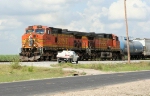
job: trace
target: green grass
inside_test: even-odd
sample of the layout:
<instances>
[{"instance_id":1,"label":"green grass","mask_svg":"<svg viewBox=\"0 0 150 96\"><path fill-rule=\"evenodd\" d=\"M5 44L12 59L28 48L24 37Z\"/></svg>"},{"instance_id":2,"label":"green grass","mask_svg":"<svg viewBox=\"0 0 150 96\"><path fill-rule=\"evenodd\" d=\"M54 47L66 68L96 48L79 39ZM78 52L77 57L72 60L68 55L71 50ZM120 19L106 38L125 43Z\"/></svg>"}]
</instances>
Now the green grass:
<instances>
[{"instance_id":1,"label":"green grass","mask_svg":"<svg viewBox=\"0 0 150 96\"><path fill-rule=\"evenodd\" d=\"M59 65L60 64L55 65L51 65L54 67L69 68L77 68L92 69L104 71L118 72L127 71L135 71L146 70L150 70L150 62L141 62L139 63L124 64L123 63L121 64L76 64L66 63Z\"/></svg>"},{"instance_id":2,"label":"green grass","mask_svg":"<svg viewBox=\"0 0 150 96\"><path fill-rule=\"evenodd\" d=\"M146 70L150 70L150 63L148 62L142 62L138 63L134 63L128 64L123 64L109 65L104 65L103 68L104 71L111 71L115 72L128 71L137 71Z\"/></svg>"},{"instance_id":3,"label":"green grass","mask_svg":"<svg viewBox=\"0 0 150 96\"><path fill-rule=\"evenodd\" d=\"M63 71L62 68L42 68L30 66L21 66L16 64L12 64L10 65L0 65L0 82L11 82L15 81L30 80L38 79L49 78L63 77L67 76L71 76L76 72L72 71Z\"/></svg>"},{"instance_id":4,"label":"green grass","mask_svg":"<svg viewBox=\"0 0 150 96\"><path fill-rule=\"evenodd\" d=\"M132 64L79 64L63 63L51 65L52 66L56 68L46 68L30 66L21 66L18 61L15 61L10 64L11 65L7 65L1 64L0 67L0 82L10 82L14 81L31 80L47 78L52 78L61 77L72 76L77 72L75 71L63 71L62 68L79 68L92 69L99 70L107 72L112 71L110 72L115 72L132 71L149 70L150 70L150 62L130 63ZM84 72L78 74L82 75L86 75L86 73Z\"/></svg>"},{"instance_id":5,"label":"green grass","mask_svg":"<svg viewBox=\"0 0 150 96\"><path fill-rule=\"evenodd\" d=\"M19 55L0 55L0 61L14 61L19 60Z\"/></svg>"}]
</instances>

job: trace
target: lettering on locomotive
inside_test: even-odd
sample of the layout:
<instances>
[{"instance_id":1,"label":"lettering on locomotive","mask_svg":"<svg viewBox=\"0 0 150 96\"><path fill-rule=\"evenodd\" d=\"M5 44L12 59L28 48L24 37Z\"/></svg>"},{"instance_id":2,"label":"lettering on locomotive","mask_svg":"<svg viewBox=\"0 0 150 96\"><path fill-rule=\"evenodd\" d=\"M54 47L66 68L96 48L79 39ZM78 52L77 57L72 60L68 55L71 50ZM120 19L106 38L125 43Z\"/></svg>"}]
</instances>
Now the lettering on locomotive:
<instances>
[{"instance_id":1,"label":"lettering on locomotive","mask_svg":"<svg viewBox=\"0 0 150 96\"><path fill-rule=\"evenodd\" d=\"M68 38L59 38L57 44L68 44Z\"/></svg>"}]
</instances>

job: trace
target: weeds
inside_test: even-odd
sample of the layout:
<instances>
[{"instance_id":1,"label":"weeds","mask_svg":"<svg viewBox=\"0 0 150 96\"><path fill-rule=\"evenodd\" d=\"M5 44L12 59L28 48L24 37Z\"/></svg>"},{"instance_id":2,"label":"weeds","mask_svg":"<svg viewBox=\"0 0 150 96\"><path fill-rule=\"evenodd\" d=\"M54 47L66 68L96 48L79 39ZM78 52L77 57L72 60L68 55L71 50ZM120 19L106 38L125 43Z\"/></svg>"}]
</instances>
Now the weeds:
<instances>
[{"instance_id":1,"label":"weeds","mask_svg":"<svg viewBox=\"0 0 150 96\"><path fill-rule=\"evenodd\" d=\"M87 73L84 72L80 73L80 75L87 75L85 74Z\"/></svg>"},{"instance_id":2,"label":"weeds","mask_svg":"<svg viewBox=\"0 0 150 96\"><path fill-rule=\"evenodd\" d=\"M63 71L62 68L42 68L31 66L22 66L20 67L19 63L14 63L14 61L11 65L7 65L3 64L5 65L1 64L0 67L0 82L10 82L14 81L27 80L36 79L51 78L59 77L68 76L68 75L71 76L69 75L73 73L69 71Z\"/></svg>"},{"instance_id":3,"label":"weeds","mask_svg":"<svg viewBox=\"0 0 150 96\"><path fill-rule=\"evenodd\" d=\"M102 65L98 64L96 68L98 70L103 70L103 69Z\"/></svg>"},{"instance_id":4,"label":"weeds","mask_svg":"<svg viewBox=\"0 0 150 96\"><path fill-rule=\"evenodd\" d=\"M150 62L142 62L138 63L124 64L125 63L117 64L77 64L65 63L61 64L61 67L59 64L53 65L52 66L57 68L41 68L30 66L21 66L19 63L18 59L16 59L9 65L0 65L0 82L7 82L23 80L35 79L48 78L61 77L65 76L69 76L78 72L74 71L63 71L62 68L79 68L90 69L94 69L104 71L111 71L116 72L125 71L129 71L146 70L150 70ZM86 73L85 72L81 72L80 75L86 75Z\"/></svg>"},{"instance_id":5,"label":"weeds","mask_svg":"<svg viewBox=\"0 0 150 96\"><path fill-rule=\"evenodd\" d=\"M150 66L150 62L149 61L148 66Z\"/></svg>"},{"instance_id":6,"label":"weeds","mask_svg":"<svg viewBox=\"0 0 150 96\"><path fill-rule=\"evenodd\" d=\"M113 71L117 72L124 71L130 71L145 70L150 70L150 62L139 62L137 63L133 63L129 64L125 63L117 64L77 64L75 65L70 63L66 63L62 64L63 65L59 67L64 68L69 68L67 67L72 68L76 68L77 70L77 68L92 69L104 71ZM53 65L52 66L56 67L59 65Z\"/></svg>"},{"instance_id":7,"label":"weeds","mask_svg":"<svg viewBox=\"0 0 150 96\"><path fill-rule=\"evenodd\" d=\"M10 65L12 69L20 69L21 67L21 66L18 61L15 61L10 64Z\"/></svg>"},{"instance_id":8,"label":"weeds","mask_svg":"<svg viewBox=\"0 0 150 96\"><path fill-rule=\"evenodd\" d=\"M28 72L33 72L33 68L34 70L33 66L29 66L28 68Z\"/></svg>"},{"instance_id":9,"label":"weeds","mask_svg":"<svg viewBox=\"0 0 150 96\"><path fill-rule=\"evenodd\" d=\"M101 64L92 64L90 67L90 69L102 70L103 68Z\"/></svg>"},{"instance_id":10,"label":"weeds","mask_svg":"<svg viewBox=\"0 0 150 96\"><path fill-rule=\"evenodd\" d=\"M0 61L10 61L13 62L11 61L19 60L19 55L0 55Z\"/></svg>"}]
</instances>

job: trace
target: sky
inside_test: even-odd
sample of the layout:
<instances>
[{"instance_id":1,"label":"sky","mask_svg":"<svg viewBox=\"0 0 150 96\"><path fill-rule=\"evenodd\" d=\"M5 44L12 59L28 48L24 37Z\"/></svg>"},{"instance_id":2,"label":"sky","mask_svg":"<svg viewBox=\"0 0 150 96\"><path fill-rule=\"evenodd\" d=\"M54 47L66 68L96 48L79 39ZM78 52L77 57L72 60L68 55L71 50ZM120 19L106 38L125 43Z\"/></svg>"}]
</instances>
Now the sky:
<instances>
[{"instance_id":1,"label":"sky","mask_svg":"<svg viewBox=\"0 0 150 96\"><path fill-rule=\"evenodd\" d=\"M0 0L0 55L5 55L18 54L20 53L21 43L21 37L24 33L25 32L25 28L32 25L42 25L50 27L54 27L71 30L88 32L103 33L110 33L115 34L118 36L126 36L126 31L124 9L124 0ZM135 38L150 38L150 0L126 0L127 7L128 29L129 36L131 36Z\"/></svg>"}]
</instances>

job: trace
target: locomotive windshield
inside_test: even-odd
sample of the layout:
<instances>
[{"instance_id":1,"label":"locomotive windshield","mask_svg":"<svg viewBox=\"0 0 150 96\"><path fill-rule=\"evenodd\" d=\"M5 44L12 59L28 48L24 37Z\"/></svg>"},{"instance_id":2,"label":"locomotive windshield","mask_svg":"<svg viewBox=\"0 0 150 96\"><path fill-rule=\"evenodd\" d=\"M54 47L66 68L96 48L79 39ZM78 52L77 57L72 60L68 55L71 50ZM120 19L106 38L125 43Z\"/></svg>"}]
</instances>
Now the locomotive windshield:
<instances>
[{"instance_id":1,"label":"locomotive windshield","mask_svg":"<svg viewBox=\"0 0 150 96\"><path fill-rule=\"evenodd\" d=\"M43 34L45 30L43 29L36 29L35 32L39 34Z\"/></svg>"},{"instance_id":2,"label":"locomotive windshield","mask_svg":"<svg viewBox=\"0 0 150 96\"><path fill-rule=\"evenodd\" d=\"M33 32L35 30L31 29L27 29L26 32L27 33Z\"/></svg>"}]
</instances>

